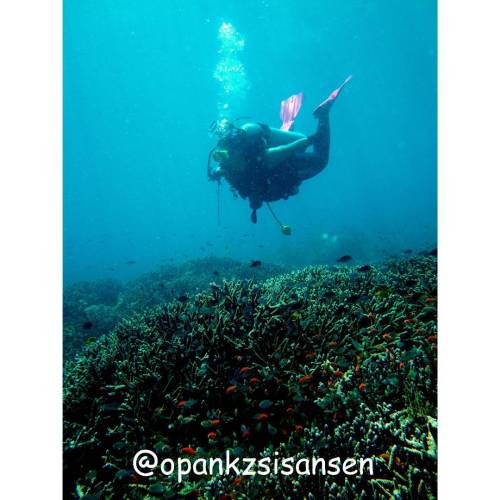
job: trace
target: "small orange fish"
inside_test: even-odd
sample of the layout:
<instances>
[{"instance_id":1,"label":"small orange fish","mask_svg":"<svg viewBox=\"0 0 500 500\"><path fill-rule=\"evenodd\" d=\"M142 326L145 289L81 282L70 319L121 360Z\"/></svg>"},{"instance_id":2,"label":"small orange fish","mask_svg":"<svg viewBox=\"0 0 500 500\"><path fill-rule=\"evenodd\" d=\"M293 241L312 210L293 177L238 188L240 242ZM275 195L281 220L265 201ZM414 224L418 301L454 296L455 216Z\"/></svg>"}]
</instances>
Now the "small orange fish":
<instances>
[{"instance_id":1,"label":"small orange fish","mask_svg":"<svg viewBox=\"0 0 500 500\"><path fill-rule=\"evenodd\" d=\"M242 432L242 437L245 438L249 437L250 435L250 431L248 430L246 430Z\"/></svg>"},{"instance_id":2,"label":"small orange fish","mask_svg":"<svg viewBox=\"0 0 500 500\"><path fill-rule=\"evenodd\" d=\"M431 303L436 301L437 299L434 297L427 297L424 301L424 303Z\"/></svg>"},{"instance_id":3,"label":"small orange fish","mask_svg":"<svg viewBox=\"0 0 500 500\"><path fill-rule=\"evenodd\" d=\"M334 346L335 348L338 344L338 342L336 341L330 341L328 345L333 348Z\"/></svg>"},{"instance_id":4,"label":"small orange fish","mask_svg":"<svg viewBox=\"0 0 500 500\"><path fill-rule=\"evenodd\" d=\"M184 405L186 404L186 401L184 400L182 400L177 404L177 408L181 408L185 406Z\"/></svg>"},{"instance_id":5,"label":"small orange fish","mask_svg":"<svg viewBox=\"0 0 500 500\"><path fill-rule=\"evenodd\" d=\"M212 419L211 421L211 425L216 426L220 424L220 419Z\"/></svg>"},{"instance_id":6,"label":"small orange fish","mask_svg":"<svg viewBox=\"0 0 500 500\"><path fill-rule=\"evenodd\" d=\"M294 426L295 432L299 432L303 430L303 426L299 424L295 424Z\"/></svg>"},{"instance_id":7,"label":"small orange fish","mask_svg":"<svg viewBox=\"0 0 500 500\"><path fill-rule=\"evenodd\" d=\"M400 361L399 366L401 368L405 367L404 366L404 362L402 361Z\"/></svg>"},{"instance_id":8,"label":"small orange fish","mask_svg":"<svg viewBox=\"0 0 500 500\"><path fill-rule=\"evenodd\" d=\"M404 324L411 324L416 323L416 320L412 318L408 318L404 320Z\"/></svg>"},{"instance_id":9,"label":"small orange fish","mask_svg":"<svg viewBox=\"0 0 500 500\"><path fill-rule=\"evenodd\" d=\"M314 352L311 352L307 353L305 357L306 357L307 360L311 360L315 358L316 356L316 352L312 351Z\"/></svg>"},{"instance_id":10,"label":"small orange fish","mask_svg":"<svg viewBox=\"0 0 500 500\"><path fill-rule=\"evenodd\" d=\"M251 370L251 368L247 366L245 367L243 367L238 371L242 374L247 372Z\"/></svg>"},{"instance_id":11,"label":"small orange fish","mask_svg":"<svg viewBox=\"0 0 500 500\"><path fill-rule=\"evenodd\" d=\"M242 482L242 478L239 476L235 478L232 483L236 485L240 484Z\"/></svg>"},{"instance_id":12,"label":"small orange fish","mask_svg":"<svg viewBox=\"0 0 500 500\"><path fill-rule=\"evenodd\" d=\"M237 386L236 385L232 385L228 387L227 387L225 391L227 393L225 394L230 394L236 391L237 390Z\"/></svg>"},{"instance_id":13,"label":"small orange fish","mask_svg":"<svg viewBox=\"0 0 500 500\"><path fill-rule=\"evenodd\" d=\"M432 342L436 340L437 340L437 336L435 335L430 335L432 336L428 336L427 339L427 340Z\"/></svg>"},{"instance_id":14,"label":"small orange fish","mask_svg":"<svg viewBox=\"0 0 500 500\"><path fill-rule=\"evenodd\" d=\"M431 347L433 350L437 350L438 347L437 344L432 344Z\"/></svg>"},{"instance_id":15,"label":"small orange fish","mask_svg":"<svg viewBox=\"0 0 500 500\"><path fill-rule=\"evenodd\" d=\"M208 439L213 440L217 437L217 433L213 431L212 431L207 434Z\"/></svg>"},{"instance_id":16,"label":"small orange fish","mask_svg":"<svg viewBox=\"0 0 500 500\"><path fill-rule=\"evenodd\" d=\"M294 412L294 410L292 406L288 406L286 409L286 411L289 415L290 414Z\"/></svg>"},{"instance_id":17,"label":"small orange fish","mask_svg":"<svg viewBox=\"0 0 500 500\"><path fill-rule=\"evenodd\" d=\"M392 340L392 337L390 333L385 333L382 335L382 339L383 338L386 340Z\"/></svg>"},{"instance_id":18,"label":"small orange fish","mask_svg":"<svg viewBox=\"0 0 500 500\"><path fill-rule=\"evenodd\" d=\"M190 447L184 447L180 449L181 452L190 455L196 455L196 450L194 448Z\"/></svg>"},{"instance_id":19,"label":"small orange fish","mask_svg":"<svg viewBox=\"0 0 500 500\"><path fill-rule=\"evenodd\" d=\"M260 381L260 379L256 377L252 377L249 379L249 383L253 384L255 383L259 383Z\"/></svg>"},{"instance_id":20,"label":"small orange fish","mask_svg":"<svg viewBox=\"0 0 500 500\"><path fill-rule=\"evenodd\" d=\"M359 362L357 365L356 363L355 372L358 376L360 372L360 367Z\"/></svg>"},{"instance_id":21,"label":"small orange fish","mask_svg":"<svg viewBox=\"0 0 500 500\"><path fill-rule=\"evenodd\" d=\"M332 373L333 376L337 378L341 378L344 374L344 372L340 370L337 370Z\"/></svg>"},{"instance_id":22,"label":"small orange fish","mask_svg":"<svg viewBox=\"0 0 500 500\"><path fill-rule=\"evenodd\" d=\"M360 384L359 384L358 388L363 391L366 389L367 384L366 383L362 383Z\"/></svg>"},{"instance_id":23,"label":"small orange fish","mask_svg":"<svg viewBox=\"0 0 500 500\"><path fill-rule=\"evenodd\" d=\"M267 420L269 417L270 416L266 413L261 413L257 415L256 419L260 421L261 422Z\"/></svg>"},{"instance_id":24,"label":"small orange fish","mask_svg":"<svg viewBox=\"0 0 500 500\"><path fill-rule=\"evenodd\" d=\"M378 456L381 458L385 460L385 461L389 461L390 459L390 455L387 453L382 453Z\"/></svg>"},{"instance_id":25,"label":"small orange fish","mask_svg":"<svg viewBox=\"0 0 500 500\"><path fill-rule=\"evenodd\" d=\"M312 375L305 375L298 379L298 383L301 384L310 382L312 379Z\"/></svg>"}]
</instances>

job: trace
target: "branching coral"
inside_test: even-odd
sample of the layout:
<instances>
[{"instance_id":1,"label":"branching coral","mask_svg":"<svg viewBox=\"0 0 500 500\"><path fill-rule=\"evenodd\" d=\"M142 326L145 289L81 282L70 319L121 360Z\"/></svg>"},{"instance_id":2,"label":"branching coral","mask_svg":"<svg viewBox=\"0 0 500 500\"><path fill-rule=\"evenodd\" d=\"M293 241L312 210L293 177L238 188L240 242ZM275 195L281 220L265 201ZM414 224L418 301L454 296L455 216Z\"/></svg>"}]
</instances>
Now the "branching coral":
<instances>
[{"instance_id":1,"label":"branching coral","mask_svg":"<svg viewBox=\"0 0 500 500\"><path fill-rule=\"evenodd\" d=\"M231 494L233 498L387 498L433 497L436 493L436 332L436 258L423 255L407 261L394 262L362 272L347 268L310 267L258 283L251 281L222 281L184 302L175 301L123 320L110 335L103 336L65 367L64 408L65 489L68 497L83 494L120 498L143 498L149 496L201 495L209 499ZM178 485L174 478L141 478L131 474L131 461L136 450L148 448L175 459L183 449L201 457L221 457L226 449L256 457L278 451L284 456L361 457L374 459L375 476L297 477L267 477L239 480L226 477L191 477L189 483ZM413 387L413 399L409 396L408 383Z\"/></svg>"},{"instance_id":2,"label":"branching coral","mask_svg":"<svg viewBox=\"0 0 500 500\"><path fill-rule=\"evenodd\" d=\"M164 265L152 272L144 274L123 284L111 279L76 283L65 287L63 312L64 324L64 354L66 359L71 358L82 349L85 344L109 332L121 319L150 307L165 303L188 294L194 294L207 287L212 282L221 284L223 279L252 279L256 282L285 271L281 267L268 264L261 267L253 268L230 259L210 257L191 261L176 265Z\"/></svg>"}]
</instances>

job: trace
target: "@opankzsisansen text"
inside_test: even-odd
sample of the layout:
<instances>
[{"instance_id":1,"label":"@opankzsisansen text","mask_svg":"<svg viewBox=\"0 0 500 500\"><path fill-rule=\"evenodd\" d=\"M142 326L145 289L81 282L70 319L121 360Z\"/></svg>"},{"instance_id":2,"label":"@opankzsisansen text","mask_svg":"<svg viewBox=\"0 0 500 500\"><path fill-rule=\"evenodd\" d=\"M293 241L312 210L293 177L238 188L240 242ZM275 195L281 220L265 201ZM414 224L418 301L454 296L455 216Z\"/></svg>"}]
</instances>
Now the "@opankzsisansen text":
<instances>
[{"instance_id":1,"label":"@opankzsisansen text","mask_svg":"<svg viewBox=\"0 0 500 500\"><path fill-rule=\"evenodd\" d=\"M294 474L301 475L324 475L335 476L341 473L348 475L361 475L366 474L373 475L373 460L369 458L362 458L358 459L350 458L343 460L339 457L327 459L319 457L281 457L277 451L273 457L254 458L248 457L231 457L230 450L226 450L224 458L206 458L202 457L192 460L186 457L160 459L156 453L147 449L142 449L136 453L133 459L133 470L140 476L149 477L159 473L164 476L176 475L179 482L191 474L202 476L210 475L265 476L272 474L278 474L289 476Z\"/></svg>"}]
</instances>

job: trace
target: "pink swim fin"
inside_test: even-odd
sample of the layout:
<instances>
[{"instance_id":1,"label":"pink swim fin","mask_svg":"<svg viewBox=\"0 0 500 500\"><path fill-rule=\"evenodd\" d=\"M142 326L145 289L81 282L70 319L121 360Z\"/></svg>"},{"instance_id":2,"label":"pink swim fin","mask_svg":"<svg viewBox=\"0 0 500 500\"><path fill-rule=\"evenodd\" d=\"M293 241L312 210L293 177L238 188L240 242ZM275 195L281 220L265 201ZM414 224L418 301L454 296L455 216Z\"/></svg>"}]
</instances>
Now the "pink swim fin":
<instances>
[{"instance_id":1,"label":"pink swim fin","mask_svg":"<svg viewBox=\"0 0 500 500\"><path fill-rule=\"evenodd\" d=\"M318 113L320 109L325 109L325 111L329 110L329 109L333 103L333 102L337 97L344 86L351 80L352 76L353 75L349 75L342 84L342 85L333 91L328 97L328 98L318 105L313 112L313 114L315 117Z\"/></svg>"},{"instance_id":2,"label":"pink swim fin","mask_svg":"<svg viewBox=\"0 0 500 500\"><path fill-rule=\"evenodd\" d=\"M282 121L282 124L280 128L282 130L288 131L292 126L297 115L301 107L304 95L302 92L295 95L290 96L289 98L281 102L280 116Z\"/></svg>"}]
</instances>

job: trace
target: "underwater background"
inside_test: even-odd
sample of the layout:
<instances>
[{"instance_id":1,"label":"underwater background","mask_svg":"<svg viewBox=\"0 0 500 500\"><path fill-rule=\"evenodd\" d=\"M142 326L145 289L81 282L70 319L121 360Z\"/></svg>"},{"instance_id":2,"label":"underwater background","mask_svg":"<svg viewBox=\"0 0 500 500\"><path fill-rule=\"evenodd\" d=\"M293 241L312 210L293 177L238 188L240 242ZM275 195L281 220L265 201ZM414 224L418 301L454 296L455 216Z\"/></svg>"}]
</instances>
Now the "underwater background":
<instances>
[{"instance_id":1,"label":"underwater background","mask_svg":"<svg viewBox=\"0 0 500 500\"><path fill-rule=\"evenodd\" d=\"M352 255L354 264L373 263L411 249L416 252L436 245L436 3L432 1L276 1L150 1L64 0L64 284L107 278L127 281L166 263L179 265L200 258L229 258L247 264L252 260L289 267L334 263L344 254ZM281 220L292 227L292 236L284 236L265 206L259 212L259 224L250 223L248 200L234 199L227 184L223 182L220 197L221 221L218 225L216 184L207 181L206 166L208 152L217 141L207 130L228 109L229 117L245 117L279 127L279 101L302 90L306 98L296 122L296 130L309 134L316 130L311 111L350 74L354 75L331 112L332 138L330 164L321 174L303 183L297 196L271 204Z\"/></svg>"},{"instance_id":2,"label":"underwater background","mask_svg":"<svg viewBox=\"0 0 500 500\"><path fill-rule=\"evenodd\" d=\"M64 498L190 499L283 498L437 498L437 351L436 144L436 3L432 1L198 1L64 1L64 173L63 402ZM235 199L224 180L220 190L207 177L207 156L218 140L210 128L241 118L280 127L280 101L301 91L306 95L294 129L311 135L316 127L311 111L350 75L354 76L330 111L332 134L330 161L325 171L301 184L298 195L271 204L281 222L291 227L291 235L284 234L266 206L259 210L257 224L251 224L248 200ZM233 475L191 475L179 484L174 476L138 476L131 461L139 449L152 449L160 458L242 456L370 458L374 475L272 475L251 479Z\"/></svg>"}]
</instances>

